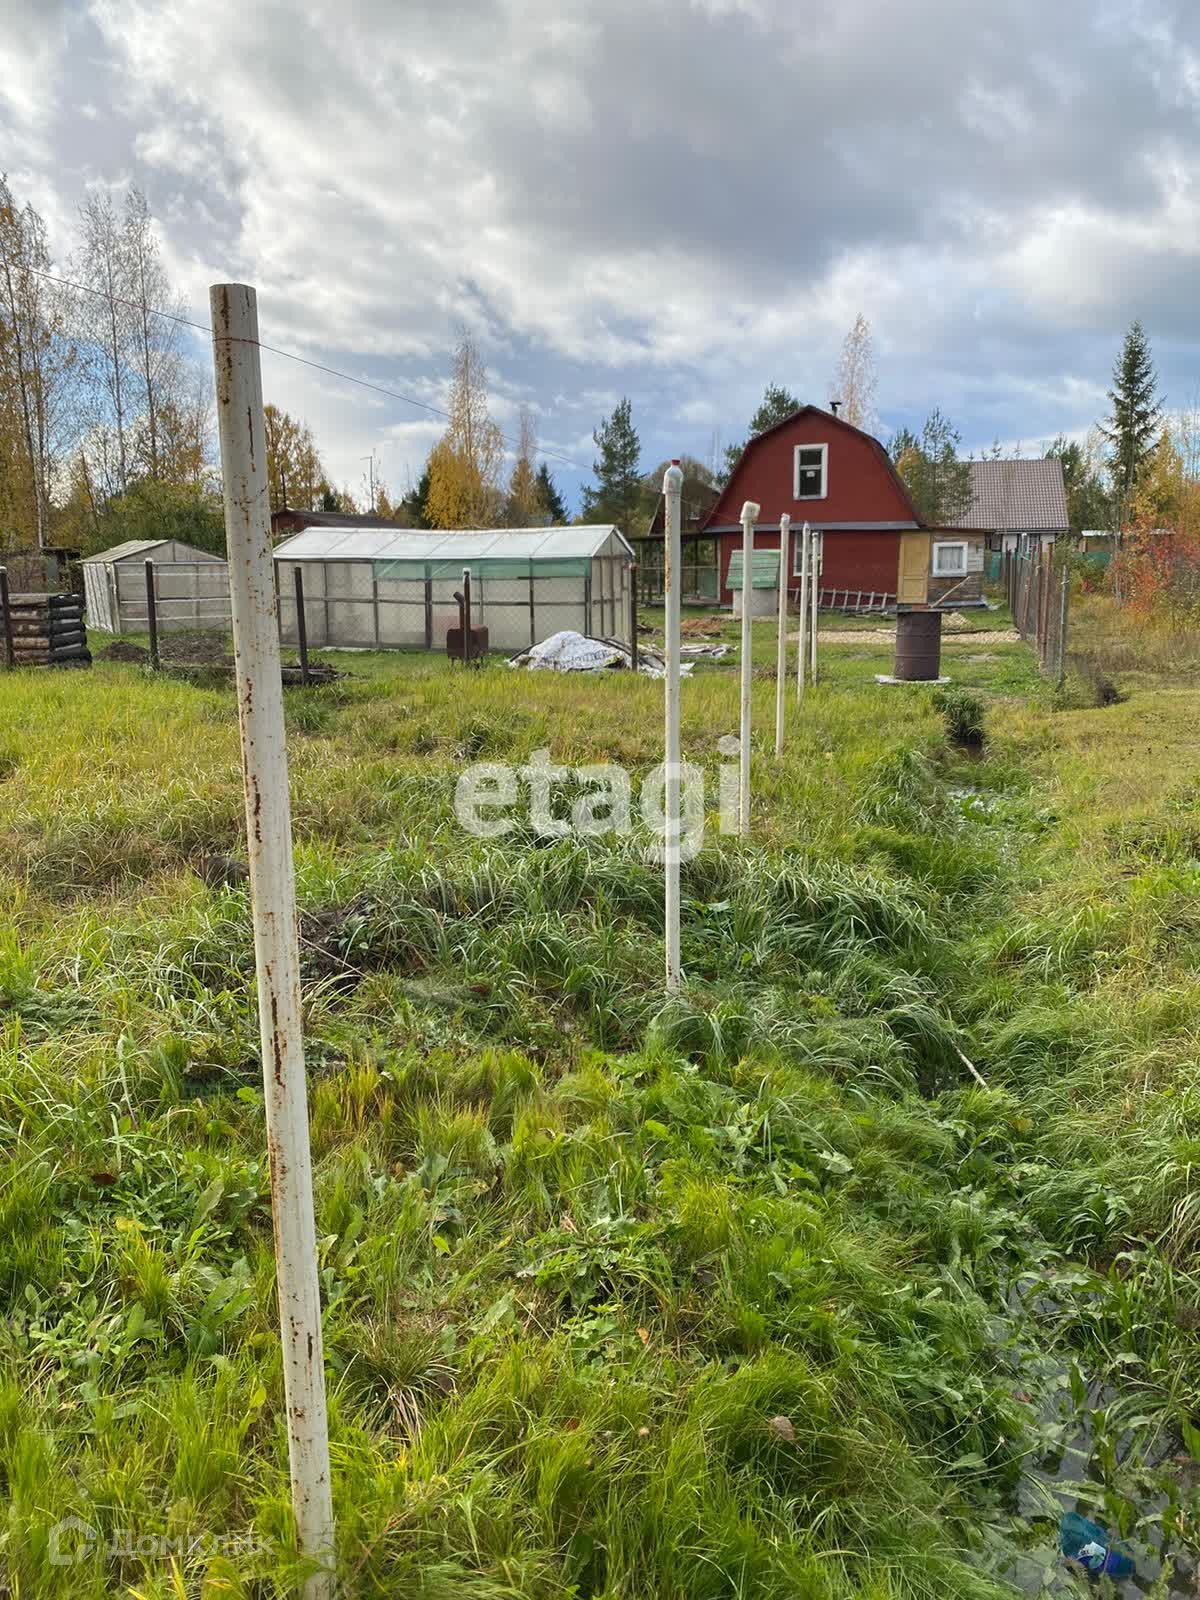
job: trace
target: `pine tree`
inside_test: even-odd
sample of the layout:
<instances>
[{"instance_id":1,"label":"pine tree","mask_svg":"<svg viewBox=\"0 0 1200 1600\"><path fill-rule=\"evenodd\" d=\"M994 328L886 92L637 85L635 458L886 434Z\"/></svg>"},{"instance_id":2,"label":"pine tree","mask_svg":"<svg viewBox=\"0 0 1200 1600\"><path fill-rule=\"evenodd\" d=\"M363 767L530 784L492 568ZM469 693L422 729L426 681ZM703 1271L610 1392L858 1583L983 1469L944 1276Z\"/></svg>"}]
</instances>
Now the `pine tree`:
<instances>
[{"instance_id":1,"label":"pine tree","mask_svg":"<svg viewBox=\"0 0 1200 1600\"><path fill-rule=\"evenodd\" d=\"M543 461L537 472L537 484L540 497L551 524L556 526L566 523L569 515L567 506L553 479L547 463Z\"/></svg>"},{"instance_id":2,"label":"pine tree","mask_svg":"<svg viewBox=\"0 0 1200 1600\"><path fill-rule=\"evenodd\" d=\"M401 502L401 510L407 527L425 530L433 526L425 512L430 488L430 468L427 462L416 485L411 488Z\"/></svg>"},{"instance_id":3,"label":"pine tree","mask_svg":"<svg viewBox=\"0 0 1200 1600\"><path fill-rule=\"evenodd\" d=\"M1157 390L1157 379L1147 338L1140 321L1135 321L1127 332L1113 375L1113 386L1108 392L1112 412L1101 430L1111 449L1110 469L1119 507L1127 507L1140 471L1154 449L1161 413L1161 405Z\"/></svg>"},{"instance_id":4,"label":"pine tree","mask_svg":"<svg viewBox=\"0 0 1200 1600\"><path fill-rule=\"evenodd\" d=\"M952 526L970 507L973 495L969 462L959 459L960 436L938 408L925 421L919 439L906 429L892 439L889 450L912 499L918 521L929 527Z\"/></svg>"},{"instance_id":5,"label":"pine tree","mask_svg":"<svg viewBox=\"0 0 1200 1600\"><path fill-rule=\"evenodd\" d=\"M783 386L767 383L763 398L750 420L749 437L753 438L790 416L801 408L801 401ZM728 446L724 451L725 463L721 482L727 481L740 460L745 444Z\"/></svg>"},{"instance_id":6,"label":"pine tree","mask_svg":"<svg viewBox=\"0 0 1200 1600\"><path fill-rule=\"evenodd\" d=\"M640 469L640 441L631 419L631 402L624 397L608 419L603 420L593 436L601 455L592 465L597 485L582 490L582 515L588 521L614 524L627 539L634 535L644 498Z\"/></svg>"}]
</instances>

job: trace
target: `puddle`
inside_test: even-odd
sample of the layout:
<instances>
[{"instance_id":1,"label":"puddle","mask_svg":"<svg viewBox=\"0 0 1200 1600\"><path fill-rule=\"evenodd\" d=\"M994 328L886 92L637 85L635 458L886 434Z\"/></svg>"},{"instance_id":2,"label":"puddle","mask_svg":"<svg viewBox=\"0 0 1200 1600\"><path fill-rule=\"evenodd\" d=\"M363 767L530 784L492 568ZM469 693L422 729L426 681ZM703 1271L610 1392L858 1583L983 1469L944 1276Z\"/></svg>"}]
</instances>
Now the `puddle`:
<instances>
[{"instance_id":1,"label":"puddle","mask_svg":"<svg viewBox=\"0 0 1200 1600\"><path fill-rule=\"evenodd\" d=\"M1011 1365L1014 1390L1035 1409L1043 1447L1031 1458L1004 1506L1013 1520L997 1567L998 1575L1029 1596L1079 1595L1099 1591L1131 1599L1154 1592L1194 1600L1200 1598L1200 1556L1195 1545L1179 1541L1172 1514L1200 1480L1200 1466L1162 1429L1151 1435L1132 1425L1109 1427L1109 1413L1124 1399L1118 1390L1081 1379L1078 1365L1042 1350L1029 1339L1029 1329L1052 1326L1062 1317L1061 1306L1041 1295L1010 1296L1012 1319L998 1323L998 1347ZM1066 1511L1075 1511L1106 1529L1134 1561L1134 1573L1124 1580L1094 1580L1065 1560L1059 1546L1059 1521Z\"/></svg>"}]
</instances>

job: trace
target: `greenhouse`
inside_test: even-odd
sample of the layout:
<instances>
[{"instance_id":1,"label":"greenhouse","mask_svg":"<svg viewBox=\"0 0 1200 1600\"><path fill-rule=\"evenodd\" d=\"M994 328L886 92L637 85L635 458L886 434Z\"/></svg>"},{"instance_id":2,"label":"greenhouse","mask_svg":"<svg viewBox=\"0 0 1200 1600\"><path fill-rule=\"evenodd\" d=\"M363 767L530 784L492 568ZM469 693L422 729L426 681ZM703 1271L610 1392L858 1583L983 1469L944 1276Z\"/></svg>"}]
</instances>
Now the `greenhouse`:
<instances>
[{"instance_id":1,"label":"greenhouse","mask_svg":"<svg viewBox=\"0 0 1200 1600\"><path fill-rule=\"evenodd\" d=\"M488 648L511 653L567 628L590 636L631 641L630 548L615 526L600 525L456 532L331 526L309 526L275 548L282 642L297 644L295 572L301 572L307 640L312 648L444 650L447 630L460 620L456 592L462 592L464 570L471 573L472 624L488 628Z\"/></svg>"}]
</instances>

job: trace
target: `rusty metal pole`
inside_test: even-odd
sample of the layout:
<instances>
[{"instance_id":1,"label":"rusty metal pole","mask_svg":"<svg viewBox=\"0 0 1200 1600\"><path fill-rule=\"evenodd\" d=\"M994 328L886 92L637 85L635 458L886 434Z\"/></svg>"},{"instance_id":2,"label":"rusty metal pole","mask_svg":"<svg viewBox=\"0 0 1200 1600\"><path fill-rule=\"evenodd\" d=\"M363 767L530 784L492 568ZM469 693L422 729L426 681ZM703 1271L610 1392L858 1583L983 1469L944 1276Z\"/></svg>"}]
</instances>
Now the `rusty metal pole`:
<instances>
[{"instance_id":1,"label":"rusty metal pole","mask_svg":"<svg viewBox=\"0 0 1200 1600\"><path fill-rule=\"evenodd\" d=\"M158 671L160 667L156 605L154 566L152 561L148 560L144 562L145 574L148 631L149 637L149 663L152 670Z\"/></svg>"},{"instance_id":2,"label":"rusty metal pole","mask_svg":"<svg viewBox=\"0 0 1200 1600\"><path fill-rule=\"evenodd\" d=\"M799 639L796 686L798 700L803 698L805 687L808 654L807 641L808 614L810 609L809 596L809 569L811 550L811 532L809 524L804 522L801 538L801 566L799 600Z\"/></svg>"},{"instance_id":3,"label":"rusty metal pole","mask_svg":"<svg viewBox=\"0 0 1200 1600\"><path fill-rule=\"evenodd\" d=\"M8 670L13 670L15 666L15 648L12 624L8 578L6 567L0 565L0 608L3 614L3 630L5 665Z\"/></svg>"},{"instance_id":4,"label":"rusty metal pole","mask_svg":"<svg viewBox=\"0 0 1200 1600\"><path fill-rule=\"evenodd\" d=\"M332 1600L334 1532L302 1018L295 886L276 595L273 572L256 297L253 287L219 283L210 289L216 393L231 592L233 633L244 778L253 923L292 1496L300 1551L318 1565L304 1587L305 1600Z\"/></svg>"},{"instance_id":5,"label":"rusty metal pole","mask_svg":"<svg viewBox=\"0 0 1200 1600\"><path fill-rule=\"evenodd\" d=\"M787 619L787 584L790 541L790 516L785 512L780 519L779 595L776 676L776 729L775 752L777 759L782 755L784 742L785 708L785 681L787 668L786 649Z\"/></svg>"},{"instance_id":6,"label":"rusty metal pole","mask_svg":"<svg viewBox=\"0 0 1200 1600\"><path fill-rule=\"evenodd\" d=\"M631 645L631 670L636 674L639 670L638 611L638 562L632 562L629 567L630 581L630 623Z\"/></svg>"},{"instance_id":7,"label":"rusty metal pole","mask_svg":"<svg viewBox=\"0 0 1200 1600\"><path fill-rule=\"evenodd\" d=\"M673 461L664 473L665 657L664 864L664 894L667 994L678 990L681 980L681 956L680 952L681 770L680 665L681 655L681 499L683 476L679 461Z\"/></svg>"},{"instance_id":8,"label":"rusty metal pole","mask_svg":"<svg viewBox=\"0 0 1200 1600\"><path fill-rule=\"evenodd\" d=\"M297 638L300 661L302 686L308 687L311 681L310 674L302 569L301 565L298 561L294 566L294 582Z\"/></svg>"},{"instance_id":9,"label":"rusty metal pole","mask_svg":"<svg viewBox=\"0 0 1200 1600\"><path fill-rule=\"evenodd\" d=\"M469 567L462 570L462 590L464 601L463 661L464 667L469 665L473 658L471 574Z\"/></svg>"},{"instance_id":10,"label":"rusty metal pole","mask_svg":"<svg viewBox=\"0 0 1200 1600\"><path fill-rule=\"evenodd\" d=\"M740 518L743 532L741 650L741 686L739 732L740 755L739 794L739 834L746 838L750 831L751 793L751 716L753 561L755 525L761 509L758 503L748 501L743 504Z\"/></svg>"}]
</instances>

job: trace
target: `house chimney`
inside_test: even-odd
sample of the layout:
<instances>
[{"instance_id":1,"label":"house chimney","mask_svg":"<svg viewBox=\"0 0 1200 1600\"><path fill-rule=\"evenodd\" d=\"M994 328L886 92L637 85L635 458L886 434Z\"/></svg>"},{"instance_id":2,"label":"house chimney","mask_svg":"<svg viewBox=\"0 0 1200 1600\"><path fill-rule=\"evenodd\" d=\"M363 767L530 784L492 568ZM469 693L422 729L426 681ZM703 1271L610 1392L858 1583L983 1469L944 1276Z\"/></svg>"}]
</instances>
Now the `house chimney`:
<instances>
[{"instance_id":1,"label":"house chimney","mask_svg":"<svg viewBox=\"0 0 1200 1600\"><path fill-rule=\"evenodd\" d=\"M835 418L838 414L839 408L842 403L841 400L835 399L831 399L830 404L830 409Z\"/></svg>"}]
</instances>

